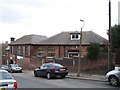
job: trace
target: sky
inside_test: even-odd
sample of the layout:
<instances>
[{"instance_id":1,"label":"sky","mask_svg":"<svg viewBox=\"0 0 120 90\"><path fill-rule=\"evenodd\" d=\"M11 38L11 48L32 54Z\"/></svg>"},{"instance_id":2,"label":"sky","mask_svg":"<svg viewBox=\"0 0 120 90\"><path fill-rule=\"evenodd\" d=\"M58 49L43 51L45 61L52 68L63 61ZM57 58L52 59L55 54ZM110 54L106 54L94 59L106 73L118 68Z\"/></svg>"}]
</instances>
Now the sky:
<instances>
[{"instance_id":1,"label":"sky","mask_svg":"<svg viewBox=\"0 0 120 90\"><path fill-rule=\"evenodd\" d=\"M80 31L81 27L83 27L83 31L92 31L107 39L108 38L107 33L107 32L109 25L109 9L108 4L109 6L109 0L0 0L0 42L10 41L10 38L14 36L15 40L25 35L34 34L41 35L45 36L50 37L59 33L69 31ZM111 0L111 20L112 26L116 24L118 24L118 3L120 0ZM81 23L80 19L84 20L84 23L82 21ZM83 25L83 23L84 24L84 28Z\"/></svg>"}]
</instances>

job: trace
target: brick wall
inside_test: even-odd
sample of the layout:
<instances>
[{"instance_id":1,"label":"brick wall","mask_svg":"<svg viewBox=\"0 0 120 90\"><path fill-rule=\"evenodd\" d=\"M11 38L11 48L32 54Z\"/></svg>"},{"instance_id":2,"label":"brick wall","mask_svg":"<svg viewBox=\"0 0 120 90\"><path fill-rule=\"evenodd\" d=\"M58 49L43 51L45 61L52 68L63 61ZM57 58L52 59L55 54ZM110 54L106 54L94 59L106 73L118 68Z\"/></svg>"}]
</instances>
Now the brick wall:
<instances>
[{"instance_id":1,"label":"brick wall","mask_svg":"<svg viewBox=\"0 0 120 90\"><path fill-rule=\"evenodd\" d=\"M108 61L107 54L105 55L100 55L97 60L89 60L86 58L85 57L81 59L81 64L82 62L81 67L81 71L84 72L90 72L94 73L92 72L99 74L108 72L107 71ZM69 69L69 72L76 72L77 74L78 62L79 58L56 58L55 57L54 62L59 63L65 66ZM43 63L44 63L43 60L44 62L44 58L38 57L33 57L31 60L27 58L26 58L22 61L18 61L18 63L24 68L22 69L27 69L32 70L39 66Z\"/></svg>"},{"instance_id":2,"label":"brick wall","mask_svg":"<svg viewBox=\"0 0 120 90\"><path fill-rule=\"evenodd\" d=\"M98 74L99 73L101 73L103 71L107 71L107 58L104 58L92 61L93 60L89 60L85 58L82 58L81 61L81 71L84 72L99 70ZM73 58L75 59L71 58L65 58L62 60L58 60L58 59L54 61L57 63L59 63L65 66L69 69L70 72L77 72L78 64L78 62L79 58Z\"/></svg>"}]
</instances>

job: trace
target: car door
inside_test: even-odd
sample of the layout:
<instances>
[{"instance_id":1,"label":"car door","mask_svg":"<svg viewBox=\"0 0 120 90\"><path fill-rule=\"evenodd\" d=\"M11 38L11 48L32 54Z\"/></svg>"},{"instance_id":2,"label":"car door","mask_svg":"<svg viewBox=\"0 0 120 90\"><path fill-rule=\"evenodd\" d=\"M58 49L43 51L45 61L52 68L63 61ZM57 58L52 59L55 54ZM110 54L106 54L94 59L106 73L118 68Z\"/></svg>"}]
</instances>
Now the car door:
<instances>
[{"instance_id":1,"label":"car door","mask_svg":"<svg viewBox=\"0 0 120 90\"><path fill-rule=\"evenodd\" d=\"M120 70L119 68L118 74L119 82L120 80Z\"/></svg>"},{"instance_id":2,"label":"car door","mask_svg":"<svg viewBox=\"0 0 120 90\"><path fill-rule=\"evenodd\" d=\"M43 71L44 63L43 65L37 68L37 73L39 76L43 76Z\"/></svg>"},{"instance_id":3,"label":"car door","mask_svg":"<svg viewBox=\"0 0 120 90\"><path fill-rule=\"evenodd\" d=\"M9 63L8 68L9 73L11 70L11 65Z\"/></svg>"},{"instance_id":4,"label":"car door","mask_svg":"<svg viewBox=\"0 0 120 90\"><path fill-rule=\"evenodd\" d=\"M48 69L49 69L47 64L46 63L42 69L42 75L44 76L48 75L47 74Z\"/></svg>"}]
</instances>

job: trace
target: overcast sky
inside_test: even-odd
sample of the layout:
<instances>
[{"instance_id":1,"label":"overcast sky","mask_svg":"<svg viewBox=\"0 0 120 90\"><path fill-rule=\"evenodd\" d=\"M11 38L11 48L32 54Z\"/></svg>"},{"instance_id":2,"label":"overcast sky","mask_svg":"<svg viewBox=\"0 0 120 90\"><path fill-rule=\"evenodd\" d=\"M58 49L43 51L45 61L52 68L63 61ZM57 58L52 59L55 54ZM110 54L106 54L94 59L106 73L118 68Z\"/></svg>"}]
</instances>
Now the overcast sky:
<instances>
[{"instance_id":1,"label":"overcast sky","mask_svg":"<svg viewBox=\"0 0 120 90\"><path fill-rule=\"evenodd\" d=\"M108 11L109 9L108 8L109 0L0 0L0 42L10 41L10 37L14 37L17 39L25 35L33 34L42 35L49 37L50 37L56 34L60 33L64 31L79 31L83 24L84 23L80 22L80 19L83 19L85 21L83 31L92 31L106 38L108 37L106 33L108 29ZM118 1L120 1L120 0L111 0L112 7L112 25L114 25L118 23Z\"/></svg>"}]
</instances>

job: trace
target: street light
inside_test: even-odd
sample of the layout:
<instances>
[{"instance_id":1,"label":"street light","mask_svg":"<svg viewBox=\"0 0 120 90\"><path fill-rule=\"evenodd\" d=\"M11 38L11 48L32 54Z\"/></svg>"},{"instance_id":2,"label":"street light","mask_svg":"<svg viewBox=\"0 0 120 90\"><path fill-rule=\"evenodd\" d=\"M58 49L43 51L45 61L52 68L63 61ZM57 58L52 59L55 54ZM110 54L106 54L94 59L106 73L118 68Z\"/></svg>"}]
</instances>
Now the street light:
<instances>
[{"instance_id":1,"label":"street light","mask_svg":"<svg viewBox=\"0 0 120 90\"><path fill-rule=\"evenodd\" d=\"M81 27L80 36L80 43L79 54L78 67L77 76L79 77L80 76L81 68L81 57L82 45L82 30L84 26L84 20L82 20L80 19L81 22L83 22L83 26Z\"/></svg>"},{"instance_id":2,"label":"street light","mask_svg":"<svg viewBox=\"0 0 120 90\"><path fill-rule=\"evenodd\" d=\"M109 0L109 29L108 40L109 38L108 47L108 71L112 70L112 51L111 53L112 45L111 33L112 35L111 30L111 0Z\"/></svg>"}]
</instances>

